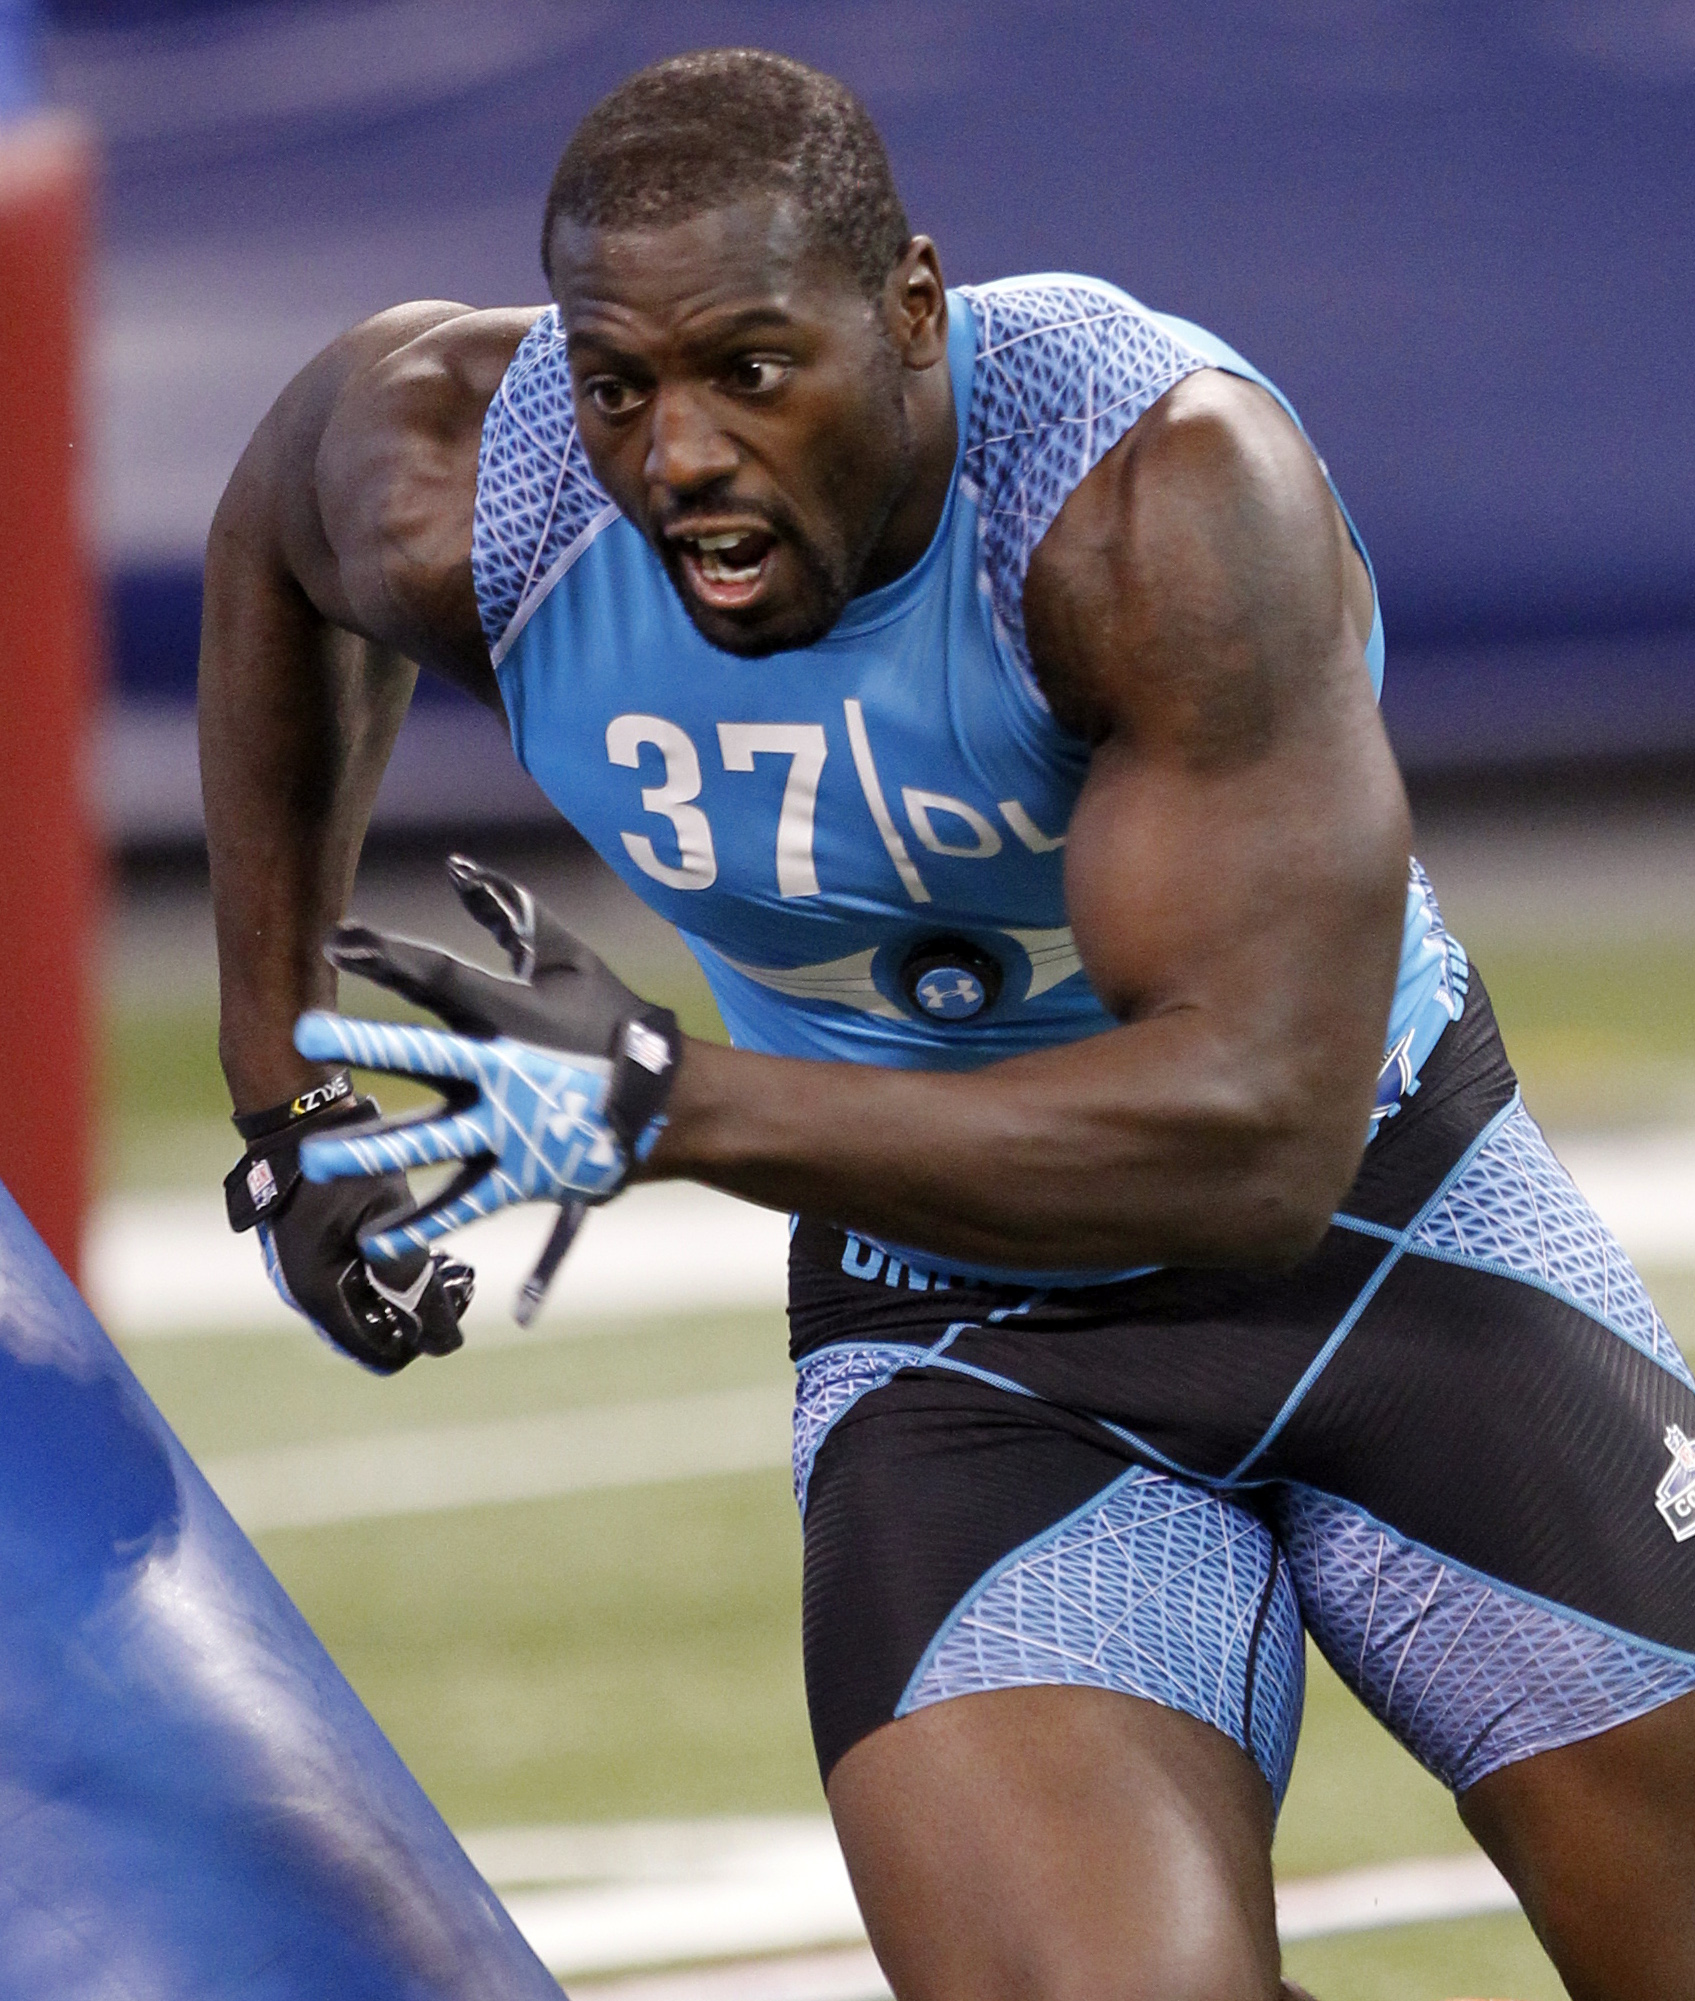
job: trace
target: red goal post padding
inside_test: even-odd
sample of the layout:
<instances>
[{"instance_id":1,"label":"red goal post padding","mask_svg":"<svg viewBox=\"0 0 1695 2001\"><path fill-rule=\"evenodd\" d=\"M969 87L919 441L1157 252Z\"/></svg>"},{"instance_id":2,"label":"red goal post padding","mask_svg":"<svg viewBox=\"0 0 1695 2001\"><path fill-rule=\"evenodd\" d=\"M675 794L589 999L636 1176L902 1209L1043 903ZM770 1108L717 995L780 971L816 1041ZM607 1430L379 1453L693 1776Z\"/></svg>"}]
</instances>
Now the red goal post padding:
<instances>
[{"instance_id":1,"label":"red goal post padding","mask_svg":"<svg viewBox=\"0 0 1695 2001\"><path fill-rule=\"evenodd\" d=\"M84 449L80 441L81 316L92 174L90 148L75 122L43 114L0 127L0 1177L65 1268L76 1274L89 1180L89 1128L93 1059L92 966L97 864L85 784L92 751L95 629L81 517Z\"/></svg>"}]
</instances>

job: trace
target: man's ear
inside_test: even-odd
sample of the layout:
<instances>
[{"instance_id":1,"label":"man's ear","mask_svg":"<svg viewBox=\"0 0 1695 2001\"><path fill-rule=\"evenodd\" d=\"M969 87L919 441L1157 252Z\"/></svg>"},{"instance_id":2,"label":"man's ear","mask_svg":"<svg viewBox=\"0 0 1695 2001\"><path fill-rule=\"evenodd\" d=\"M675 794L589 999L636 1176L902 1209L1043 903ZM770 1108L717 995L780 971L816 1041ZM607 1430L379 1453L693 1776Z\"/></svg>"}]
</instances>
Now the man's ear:
<instances>
[{"instance_id":1,"label":"man's ear","mask_svg":"<svg viewBox=\"0 0 1695 2001\"><path fill-rule=\"evenodd\" d=\"M947 297L935 245L928 236L917 235L908 242L885 287L885 307L890 335L906 368L924 370L945 359L947 344Z\"/></svg>"}]
</instances>

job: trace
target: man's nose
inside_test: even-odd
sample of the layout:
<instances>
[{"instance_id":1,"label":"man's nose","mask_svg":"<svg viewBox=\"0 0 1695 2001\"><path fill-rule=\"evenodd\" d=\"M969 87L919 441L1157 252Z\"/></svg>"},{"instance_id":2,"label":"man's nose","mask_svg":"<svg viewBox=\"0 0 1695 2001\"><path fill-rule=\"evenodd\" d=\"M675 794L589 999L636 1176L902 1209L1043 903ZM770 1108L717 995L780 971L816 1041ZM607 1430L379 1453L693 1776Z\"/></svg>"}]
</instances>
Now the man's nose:
<instances>
[{"instance_id":1,"label":"man's nose","mask_svg":"<svg viewBox=\"0 0 1695 2001\"><path fill-rule=\"evenodd\" d=\"M643 470L648 483L682 494L734 475L740 461L735 446L715 422L702 397L686 388L663 388L655 397L648 451Z\"/></svg>"}]
</instances>

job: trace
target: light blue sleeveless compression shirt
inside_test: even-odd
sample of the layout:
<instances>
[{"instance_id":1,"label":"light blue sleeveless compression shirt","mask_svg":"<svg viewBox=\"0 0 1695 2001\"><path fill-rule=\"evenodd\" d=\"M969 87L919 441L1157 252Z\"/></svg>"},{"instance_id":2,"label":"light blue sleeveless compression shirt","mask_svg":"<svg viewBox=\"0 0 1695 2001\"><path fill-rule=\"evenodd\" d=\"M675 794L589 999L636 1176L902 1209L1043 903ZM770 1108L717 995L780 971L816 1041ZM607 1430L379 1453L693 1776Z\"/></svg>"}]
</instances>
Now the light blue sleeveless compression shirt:
<instances>
[{"instance_id":1,"label":"light blue sleeveless compression shirt","mask_svg":"<svg viewBox=\"0 0 1695 2001\"><path fill-rule=\"evenodd\" d=\"M677 927L703 967L734 1044L774 1054L958 1070L1114 1027L1088 984L1067 924L1061 876L1066 828L1087 770L1088 747L1054 722L1032 672L1021 610L1029 558L1070 492L1155 400L1190 372L1214 366L1262 384L1295 416L1275 386L1216 337L1089 278L1046 274L951 290L948 356L960 449L942 518L922 559L897 581L852 600L834 629L809 648L747 660L716 649L696 632L654 551L596 483L576 432L564 335L555 308L544 310L520 346L486 415L471 553L479 605L519 759L559 809L641 898ZM1463 1002L1467 964L1415 863L1379 1098L1382 1115L1415 1087L1420 1064ZM1375 611L1366 664L1380 689L1385 642ZM1084 1282L1108 1275L994 1272L992 1276Z\"/></svg>"}]
</instances>

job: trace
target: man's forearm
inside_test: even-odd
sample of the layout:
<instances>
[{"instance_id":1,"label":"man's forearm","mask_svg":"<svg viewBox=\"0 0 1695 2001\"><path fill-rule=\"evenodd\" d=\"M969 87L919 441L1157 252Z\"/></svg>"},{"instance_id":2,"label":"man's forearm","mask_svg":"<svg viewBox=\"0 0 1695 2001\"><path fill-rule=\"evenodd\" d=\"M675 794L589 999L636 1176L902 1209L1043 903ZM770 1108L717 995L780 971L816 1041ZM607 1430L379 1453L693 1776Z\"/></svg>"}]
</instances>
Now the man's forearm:
<instances>
[{"instance_id":1,"label":"man's forearm","mask_svg":"<svg viewBox=\"0 0 1695 2001\"><path fill-rule=\"evenodd\" d=\"M1056 1271L1122 1269L1141 1264L1284 1265L1311 1249L1357 1164L1369 1113L1370 1086L1331 1092L1318 1110L1298 1082L1205 1046L1191 1016L1172 1015L968 1073L906 1071L771 1057L689 1043L670 1104L670 1125L649 1163L649 1177L685 1177L925 1250L938 1259Z\"/></svg>"},{"instance_id":2,"label":"man's forearm","mask_svg":"<svg viewBox=\"0 0 1695 2001\"><path fill-rule=\"evenodd\" d=\"M323 936L345 908L370 807L411 692L414 668L324 624L299 590L236 546L218 547L209 554L200 702L201 763L220 966L220 1053L236 1108L248 1111L283 1100L322 1074L293 1051L292 1024L302 1009L334 1002L335 977L320 955Z\"/></svg>"}]
</instances>

